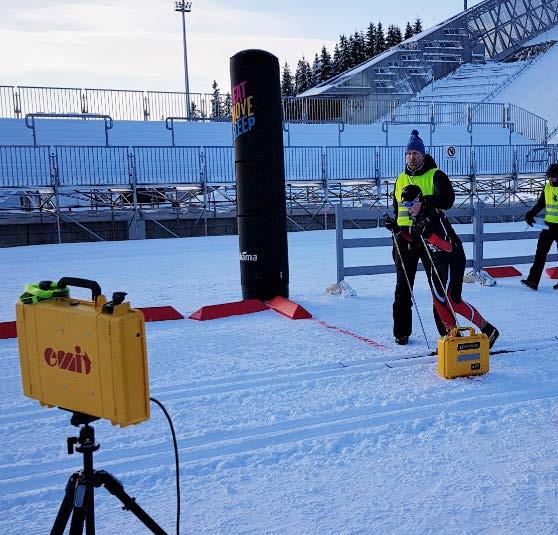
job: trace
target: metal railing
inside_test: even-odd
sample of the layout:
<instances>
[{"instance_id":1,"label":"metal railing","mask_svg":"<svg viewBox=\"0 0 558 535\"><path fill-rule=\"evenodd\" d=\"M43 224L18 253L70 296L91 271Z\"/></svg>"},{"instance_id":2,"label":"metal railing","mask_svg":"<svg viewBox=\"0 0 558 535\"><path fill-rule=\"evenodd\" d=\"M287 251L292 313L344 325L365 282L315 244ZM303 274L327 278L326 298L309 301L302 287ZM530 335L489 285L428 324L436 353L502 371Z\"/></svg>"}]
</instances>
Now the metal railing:
<instances>
[{"instance_id":1,"label":"metal railing","mask_svg":"<svg viewBox=\"0 0 558 535\"><path fill-rule=\"evenodd\" d=\"M232 147L183 147L142 146L124 147L82 146L0 146L0 188L25 188L52 184L52 165L58 170L60 185L71 186L96 186L131 183L132 177L136 177L139 183L152 185L208 182L219 183L234 183L234 156ZM353 147L284 147L285 179L291 182L312 181L387 180L396 178L404 167L404 147L357 146ZM452 177L463 177L472 182L479 176L504 176L512 179L520 175L532 175L543 176L549 164L557 161L558 145L521 145L513 146L487 145L483 146L431 147L430 151L440 167Z\"/></svg>"},{"instance_id":2,"label":"metal railing","mask_svg":"<svg viewBox=\"0 0 558 535\"><path fill-rule=\"evenodd\" d=\"M108 115L100 114L78 113L46 113L38 112L36 113L30 113L25 115L25 126L32 130L33 139L33 143L36 147L37 143L36 119L79 119L83 120L98 119L103 119L104 123L104 127L105 147L109 145L108 131L113 128L113 119Z\"/></svg>"},{"instance_id":3,"label":"metal railing","mask_svg":"<svg viewBox=\"0 0 558 535\"><path fill-rule=\"evenodd\" d=\"M367 97L337 97L283 97L283 112L284 120L290 122L317 123L336 122L350 124L371 124L379 120L397 105L400 101L372 99Z\"/></svg>"},{"instance_id":4,"label":"metal railing","mask_svg":"<svg viewBox=\"0 0 558 535\"><path fill-rule=\"evenodd\" d=\"M512 104L496 103L430 102L420 101L411 101L392 108L382 124L430 124L434 126L439 125L465 125L470 133L474 125L488 125L508 127L512 124L515 132L538 143L544 143L549 139L547 120L521 107Z\"/></svg>"},{"instance_id":5,"label":"metal railing","mask_svg":"<svg viewBox=\"0 0 558 535\"><path fill-rule=\"evenodd\" d=\"M132 90L62 88L19 86L0 86L0 117L11 118L20 118L33 113L48 113L52 114L85 113L110 115L114 120L163 121L170 117L183 117L193 120L231 120L231 95L217 95L202 93L163 92ZM538 143L544 143L548 138L548 127L545 119L517 106L499 103L430 102L418 101L383 100L352 96L328 98L320 97L283 97L283 117L286 122L321 123L336 122L342 124L371 124L381 120L394 124L419 122L439 125L484 124L514 123L516 132Z\"/></svg>"},{"instance_id":6,"label":"metal railing","mask_svg":"<svg viewBox=\"0 0 558 535\"><path fill-rule=\"evenodd\" d=\"M18 86L0 86L0 117L9 118L20 118L31 113L90 113L111 115L114 120L161 121L170 116L188 116L188 107L192 119L222 120L230 118L230 110L231 104L230 95L216 95L203 93L159 92L152 91L82 88L65 88Z\"/></svg>"},{"instance_id":7,"label":"metal railing","mask_svg":"<svg viewBox=\"0 0 558 535\"><path fill-rule=\"evenodd\" d=\"M465 243L474 243L472 258L467 259L466 266L472 268L476 274L484 267L532 263L535 255L484 258L484 243L498 241L526 240L538 238L539 232L534 231L526 232L508 232L484 233L484 224L486 216L515 218L524 214L525 210L514 207L491 207L487 209L482 202L476 202L473 208L453 208L447 211L446 215L450 218L471 219L473 223L473 234L460 234L461 240ZM375 238L344 238L344 209L342 204L335 205L337 278L338 283L350 276L356 276L395 273L395 267L393 263L382 265L352 266L345 266L344 250L354 248L391 247L393 242L390 236ZM377 211L351 209L351 219L361 221L365 219L377 220L380 215ZM558 260L558 255L552 253L546 260L553 261ZM423 265L419 264L418 270L424 270Z\"/></svg>"},{"instance_id":8,"label":"metal railing","mask_svg":"<svg viewBox=\"0 0 558 535\"><path fill-rule=\"evenodd\" d=\"M548 131L548 124L547 120L518 106L511 104L509 104L507 108L507 120L513 123L515 128L515 132L538 143L544 143L548 141L549 132Z\"/></svg>"}]
</instances>

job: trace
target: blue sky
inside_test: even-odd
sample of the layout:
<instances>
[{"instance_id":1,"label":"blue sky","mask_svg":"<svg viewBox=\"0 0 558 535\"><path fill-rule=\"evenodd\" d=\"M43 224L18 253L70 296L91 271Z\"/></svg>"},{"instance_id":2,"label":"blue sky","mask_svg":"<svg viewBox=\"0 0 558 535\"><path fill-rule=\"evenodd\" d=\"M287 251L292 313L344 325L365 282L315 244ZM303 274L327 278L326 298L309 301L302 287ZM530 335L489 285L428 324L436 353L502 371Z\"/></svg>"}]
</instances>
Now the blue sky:
<instances>
[{"instance_id":1,"label":"blue sky","mask_svg":"<svg viewBox=\"0 0 558 535\"><path fill-rule=\"evenodd\" d=\"M111 0L72 1L68 0L0 0L0 47L0 84L160 90L184 90L181 23L179 14L174 12L174 1L144 0L117 3ZM248 48L262 48L277 55L282 65L286 60L293 68L302 54L311 60L324 43L331 50L339 35L365 29L370 21L403 25L419 16L427 28L463 10L463 0L421 2L400 0L396 2L353 0L307 0L259 1L193 0L192 12L187 15L187 33L190 88L192 92L209 92L214 78L225 91L229 89L229 58L237 51ZM469 8L480 1L469 0Z\"/></svg>"}]
</instances>

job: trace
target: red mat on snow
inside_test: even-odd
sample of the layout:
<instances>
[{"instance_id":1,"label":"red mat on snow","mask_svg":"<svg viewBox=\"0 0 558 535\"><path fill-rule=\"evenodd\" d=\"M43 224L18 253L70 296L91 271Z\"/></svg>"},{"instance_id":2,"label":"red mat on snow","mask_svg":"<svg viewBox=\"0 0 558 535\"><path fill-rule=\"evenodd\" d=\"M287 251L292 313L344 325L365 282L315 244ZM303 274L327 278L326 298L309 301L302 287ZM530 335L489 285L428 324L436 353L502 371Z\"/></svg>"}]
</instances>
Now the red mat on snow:
<instances>
[{"instance_id":1,"label":"red mat on snow","mask_svg":"<svg viewBox=\"0 0 558 535\"><path fill-rule=\"evenodd\" d=\"M146 322L174 320L184 319L184 316L171 306L162 306L158 307L136 307L143 312Z\"/></svg>"},{"instance_id":2,"label":"red mat on snow","mask_svg":"<svg viewBox=\"0 0 558 535\"><path fill-rule=\"evenodd\" d=\"M549 278L554 279L558 279L558 268L548 268L545 270Z\"/></svg>"},{"instance_id":3,"label":"red mat on snow","mask_svg":"<svg viewBox=\"0 0 558 535\"><path fill-rule=\"evenodd\" d=\"M207 306L202 307L189 316L190 319L203 321L221 318L236 315L248 314L265 310L271 309L293 320L313 318L311 314L301 306L294 302L282 297L278 296L265 303L257 299L253 299Z\"/></svg>"},{"instance_id":4,"label":"red mat on snow","mask_svg":"<svg viewBox=\"0 0 558 535\"><path fill-rule=\"evenodd\" d=\"M160 307L139 307L137 308L143 312L146 322L162 321L184 319L184 316L171 306L162 306ZM15 320L10 322L0 322L0 339L17 338L16 324Z\"/></svg>"},{"instance_id":5,"label":"red mat on snow","mask_svg":"<svg viewBox=\"0 0 558 535\"><path fill-rule=\"evenodd\" d=\"M306 309L294 302L282 297L278 296L267 302L269 307L277 312L294 320L303 319L311 319L312 315Z\"/></svg>"},{"instance_id":6,"label":"red mat on snow","mask_svg":"<svg viewBox=\"0 0 558 535\"><path fill-rule=\"evenodd\" d=\"M513 277L522 275L522 273L513 266L501 266L499 267L485 267L483 268L491 277L496 278Z\"/></svg>"},{"instance_id":7,"label":"red mat on snow","mask_svg":"<svg viewBox=\"0 0 558 535\"><path fill-rule=\"evenodd\" d=\"M10 322L0 322L0 339L16 338L17 336L16 328L16 324L15 320Z\"/></svg>"},{"instance_id":8,"label":"red mat on snow","mask_svg":"<svg viewBox=\"0 0 558 535\"><path fill-rule=\"evenodd\" d=\"M236 315L248 314L265 310L269 308L265 303L257 299L249 299L240 301L213 305L203 306L189 316L190 319L202 321L216 319Z\"/></svg>"}]
</instances>

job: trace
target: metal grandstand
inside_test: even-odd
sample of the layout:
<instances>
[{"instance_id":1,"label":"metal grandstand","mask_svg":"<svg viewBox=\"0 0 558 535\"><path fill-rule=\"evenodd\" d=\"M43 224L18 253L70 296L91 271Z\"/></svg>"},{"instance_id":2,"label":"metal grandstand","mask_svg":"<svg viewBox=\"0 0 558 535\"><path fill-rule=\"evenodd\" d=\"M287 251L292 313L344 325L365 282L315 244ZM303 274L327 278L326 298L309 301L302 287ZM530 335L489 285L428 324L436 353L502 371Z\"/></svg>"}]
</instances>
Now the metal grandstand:
<instances>
[{"instance_id":1,"label":"metal grandstand","mask_svg":"<svg viewBox=\"0 0 558 535\"><path fill-rule=\"evenodd\" d=\"M176 93L90 89L0 86L0 117L20 118L49 114L104 119L106 146L0 146L0 214L39 213L65 220L85 228L87 218L104 212L137 214L154 220L162 209L173 218L190 217L207 228L207 218L235 214L234 160L231 146L174 146L174 120L221 121L229 120L228 96L200 95ZM512 56L520 59L523 44L558 23L558 0L488 0L410 39L359 66L308 91L302 98L283 100L287 134L289 123L338 122L340 134L344 124L362 125L381 120L387 131L390 124L466 125L489 124L510 129L510 143L506 145L430 146L429 151L453 180L460 206L480 200L491 206L515 203L529 205L542 186L547 165L557 160L557 146L549 144L546 120L514 105L479 102L405 102L432 81L442 78L464 63L499 61ZM404 146L285 146L285 160L288 213L294 226L304 229L319 220L325 228L335 205L366 206L379 215L390 205L394 179L402 169ZM173 146L110 146L108 138L112 120L165 121L171 131ZM535 142L531 145L512 145L511 138L513 128ZM193 103L197 112L185 118L185 102ZM178 235L159 221L155 221L166 233Z\"/></svg>"},{"instance_id":2,"label":"metal grandstand","mask_svg":"<svg viewBox=\"0 0 558 535\"><path fill-rule=\"evenodd\" d=\"M403 100L412 97L433 80L443 78L462 64L491 61L501 61L515 55L526 42L556 25L558 21L558 0L486 0L477 5L427 30L404 41L398 45L350 70L322 83L300 95L302 97L319 96L359 96L364 100L393 100L394 95Z\"/></svg>"},{"instance_id":3,"label":"metal grandstand","mask_svg":"<svg viewBox=\"0 0 558 535\"><path fill-rule=\"evenodd\" d=\"M86 227L75 219L109 211L136 213L145 219L154 219L153 211L165 211L172 217L193 217L207 229L207 218L234 214L236 198L231 147L104 147L60 146L52 147L0 146L0 213L14 217L16 212L48 215ZM304 230L317 221L325 228L334 205L366 206L378 213L390 208L395 176L402 170L404 147L289 147L285 148L286 188L289 217L296 227ZM431 147L430 152L452 179L460 206L480 200L493 207L517 203L528 206L543 186L546 167L557 158L558 147L554 145L486 146ZM305 223L295 221L295 215L307 215ZM171 235L176 233L157 223Z\"/></svg>"}]
</instances>

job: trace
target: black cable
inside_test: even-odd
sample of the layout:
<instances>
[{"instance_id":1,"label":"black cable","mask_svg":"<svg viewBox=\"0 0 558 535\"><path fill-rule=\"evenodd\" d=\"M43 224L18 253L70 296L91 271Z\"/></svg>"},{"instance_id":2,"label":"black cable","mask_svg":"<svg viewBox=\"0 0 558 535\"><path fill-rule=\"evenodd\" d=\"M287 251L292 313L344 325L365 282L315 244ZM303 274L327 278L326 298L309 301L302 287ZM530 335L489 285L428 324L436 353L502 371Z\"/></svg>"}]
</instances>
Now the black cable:
<instances>
[{"instance_id":1,"label":"black cable","mask_svg":"<svg viewBox=\"0 0 558 535\"><path fill-rule=\"evenodd\" d=\"M175 431L170 416L165 408L161 402L154 398L150 397L150 400L155 403L161 408L165 415L169 423L171 429L173 440L175 456L176 474L176 483L177 505L176 530L177 535L179 535L180 529L180 494L179 471L179 460L177 443Z\"/></svg>"}]
</instances>

